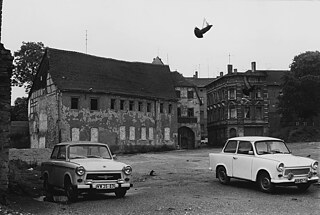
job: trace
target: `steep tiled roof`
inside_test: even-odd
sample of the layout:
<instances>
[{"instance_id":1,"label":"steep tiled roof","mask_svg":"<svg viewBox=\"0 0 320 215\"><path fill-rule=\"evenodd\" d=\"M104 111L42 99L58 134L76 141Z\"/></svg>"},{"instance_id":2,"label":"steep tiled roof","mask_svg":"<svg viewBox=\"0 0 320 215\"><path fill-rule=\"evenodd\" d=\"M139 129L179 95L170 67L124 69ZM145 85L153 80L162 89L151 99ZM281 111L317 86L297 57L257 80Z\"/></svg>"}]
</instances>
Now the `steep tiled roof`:
<instances>
[{"instance_id":1,"label":"steep tiled roof","mask_svg":"<svg viewBox=\"0 0 320 215\"><path fill-rule=\"evenodd\" d=\"M68 90L87 91L91 88L91 92L110 93L148 97L150 98L175 99L174 86L171 77L171 73L168 66L137 62L129 62L100 57L69 51L47 48L47 56L49 60L49 73L51 74L53 81L60 90Z\"/></svg>"},{"instance_id":2,"label":"steep tiled roof","mask_svg":"<svg viewBox=\"0 0 320 215\"><path fill-rule=\"evenodd\" d=\"M189 77L185 77L186 80L195 85L198 87L204 87L209 84L215 80L215 78L197 78Z\"/></svg>"},{"instance_id":3,"label":"steep tiled roof","mask_svg":"<svg viewBox=\"0 0 320 215\"><path fill-rule=\"evenodd\" d=\"M173 82L174 82L174 86L179 87L196 87L195 85L187 81L186 78L185 78L178 72L175 71L171 73Z\"/></svg>"}]
</instances>

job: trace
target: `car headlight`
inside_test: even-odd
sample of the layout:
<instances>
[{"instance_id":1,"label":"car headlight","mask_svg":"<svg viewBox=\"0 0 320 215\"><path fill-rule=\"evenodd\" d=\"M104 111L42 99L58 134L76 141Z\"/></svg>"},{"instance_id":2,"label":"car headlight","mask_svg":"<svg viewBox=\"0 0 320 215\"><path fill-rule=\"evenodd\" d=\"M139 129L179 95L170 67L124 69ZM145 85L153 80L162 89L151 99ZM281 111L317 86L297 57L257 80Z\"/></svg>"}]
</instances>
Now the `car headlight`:
<instances>
[{"instance_id":1,"label":"car headlight","mask_svg":"<svg viewBox=\"0 0 320 215\"><path fill-rule=\"evenodd\" d=\"M77 167L75 171L77 175L82 176L85 174L85 168L82 166L78 166L80 167Z\"/></svg>"},{"instance_id":2,"label":"car headlight","mask_svg":"<svg viewBox=\"0 0 320 215\"><path fill-rule=\"evenodd\" d=\"M281 172L284 170L284 163L280 163L277 165L277 169L280 173Z\"/></svg>"},{"instance_id":3,"label":"car headlight","mask_svg":"<svg viewBox=\"0 0 320 215\"><path fill-rule=\"evenodd\" d=\"M312 165L312 169L315 170L317 170L318 166L318 161L315 161Z\"/></svg>"},{"instance_id":4,"label":"car headlight","mask_svg":"<svg viewBox=\"0 0 320 215\"><path fill-rule=\"evenodd\" d=\"M123 169L123 171L126 175L130 175L132 173L132 169L131 166L127 166L123 167L122 171Z\"/></svg>"}]
</instances>

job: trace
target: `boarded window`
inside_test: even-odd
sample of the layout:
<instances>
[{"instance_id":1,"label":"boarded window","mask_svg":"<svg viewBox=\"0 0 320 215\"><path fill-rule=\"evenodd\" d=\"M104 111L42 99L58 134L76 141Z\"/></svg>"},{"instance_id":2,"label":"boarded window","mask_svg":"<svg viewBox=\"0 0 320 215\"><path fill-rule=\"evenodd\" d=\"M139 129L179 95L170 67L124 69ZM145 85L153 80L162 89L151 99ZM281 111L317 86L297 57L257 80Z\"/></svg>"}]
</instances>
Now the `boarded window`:
<instances>
[{"instance_id":1,"label":"boarded window","mask_svg":"<svg viewBox=\"0 0 320 215\"><path fill-rule=\"evenodd\" d=\"M194 117L194 108L188 108L188 117Z\"/></svg>"},{"instance_id":2,"label":"boarded window","mask_svg":"<svg viewBox=\"0 0 320 215\"><path fill-rule=\"evenodd\" d=\"M230 90L229 88L228 94L228 98L234 100L232 99L236 99L236 90L232 88Z\"/></svg>"},{"instance_id":3,"label":"boarded window","mask_svg":"<svg viewBox=\"0 0 320 215\"><path fill-rule=\"evenodd\" d=\"M188 95L187 93L188 99L193 99L194 97L194 92L192 91L188 91Z\"/></svg>"},{"instance_id":4,"label":"boarded window","mask_svg":"<svg viewBox=\"0 0 320 215\"><path fill-rule=\"evenodd\" d=\"M141 140L146 140L146 127L141 127Z\"/></svg>"},{"instance_id":5,"label":"boarded window","mask_svg":"<svg viewBox=\"0 0 320 215\"><path fill-rule=\"evenodd\" d=\"M125 100L120 100L120 110L124 110L125 102Z\"/></svg>"},{"instance_id":6,"label":"boarded window","mask_svg":"<svg viewBox=\"0 0 320 215\"><path fill-rule=\"evenodd\" d=\"M151 103L147 103L147 112L151 112Z\"/></svg>"},{"instance_id":7,"label":"boarded window","mask_svg":"<svg viewBox=\"0 0 320 215\"><path fill-rule=\"evenodd\" d=\"M162 103L160 103L160 113L163 113L164 111L164 104Z\"/></svg>"},{"instance_id":8,"label":"boarded window","mask_svg":"<svg viewBox=\"0 0 320 215\"><path fill-rule=\"evenodd\" d=\"M149 140L153 140L154 138L153 132L153 128L151 126L149 129Z\"/></svg>"},{"instance_id":9,"label":"boarded window","mask_svg":"<svg viewBox=\"0 0 320 215\"><path fill-rule=\"evenodd\" d=\"M92 110L98 110L98 99L94 98L91 99L90 108Z\"/></svg>"},{"instance_id":10,"label":"boarded window","mask_svg":"<svg viewBox=\"0 0 320 215\"><path fill-rule=\"evenodd\" d=\"M143 111L143 103L142 102L138 102L138 111Z\"/></svg>"},{"instance_id":11,"label":"boarded window","mask_svg":"<svg viewBox=\"0 0 320 215\"><path fill-rule=\"evenodd\" d=\"M111 99L110 104L110 109L114 110L115 108L116 103L116 99Z\"/></svg>"},{"instance_id":12,"label":"boarded window","mask_svg":"<svg viewBox=\"0 0 320 215\"><path fill-rule=\"evenodd\" d=\"M262 119L262 107L256 107L256 119Z\"/></svg>"},{"instance_id":13,"label":"boarded window","mask_svg":"<svg viewBox=\"0 0 320 215\"><path fill-rule=\"evenodd\" d=\"M229 119L233 119L237 118L237 114L236 107L233 106L229 108L228 117Z\"/></svg>"},{"instance_id":14,"label":"boarded window","mask_svg":"<svg viewBox=\"0 0 320 215\"><path fill-rule=\"evenodd\" d=\"M177 114L179 118L181 115L181 108L177 108Z\"/></svg>"},{"instance_id":15,"label":"boarded window","mask_svg":"<svg viewBox=\"0 0 320 215\"><path fill-rule=\"evenodd\" d=\"M181 97L181 92L178 90L174 91L176 92L176 97L179 98Z\"/></svg>"},{"instance_id":16,"label":"boarded window","mask_svg":"<svg viewBox=\"0 0 320 215\"><path fill-rule=\"evenodd\" d=\"M73 97L71 99L71 109L78 109L79 107L79 98Z\"/></svg>"},{"instance_id":17,"label":"boarded window","mask_svg":"<svg viewBox=\"0 0 320 215\"><path fill-rule=\"evenodd\" d=\"M164 135L165 140L170 140L170 128L166 128L164 129L165 137Z\"/></svg>"},{"instance_id":18,"label":"boarded window","mask_svg":"<svg viewBox=\"0 0 320 215\"><path fill-rule=\"evenodd\" d=\"M129 101L129 110L132 111L134 110L134 101Z\"/></svg>"},{"instance_id":19,"label":"boarded window","mask_svg":"<svg viewBox=\"0 0 320 215\"><path fill-rule=\"evenodd\" d=\"M172 112L172 104L169 104L168 107L168 113L171 114Z\"/></svg>"},{"instance_id":20,"label":"boarded window","mask_svg":"<svg viewBox=\"0 0 320 215\"><path fill-rule=\"evenodd\" d=\"M245 107L244 114L244 118L249 119L250 119L250 107Z\"/></svg>"},{"instance_id":21,"label":"boarded window","mask_svg":"<svg viewBox=\"0 0 320 215\"><path fill-rule=\"evenodd\" d=\"M135 127L131 126L130 129L129 140L135 140Z\"/></svg>"},{"instance_id":22,"label":"boarded window","mask_svg":"<svg viewBox=\"0 0 320 215\"><path fill-rule=\"evenodd\" d=\"M74 141L79 141L79 128L72 128L72 133L71 140Z\"/></svg>"},{"instance_id":23,"label":"boarded window","mask_svg":"<svg viewBox=\"0 0 320 215\"><path fill-rule=\"evenodd\" d=\"M98 128L91 128L91 142L98 142Z\"/></svg>"},{"instance_id":24,"label":"boarded window","mask_svg":"<svg viewBox=\"0 0 320 215\"><path fill-rule=\"evenodd\" d=\"M120 140L125 140L126 138L126 131L125 126L120 126Z\"/></svg>"}]
</instances>

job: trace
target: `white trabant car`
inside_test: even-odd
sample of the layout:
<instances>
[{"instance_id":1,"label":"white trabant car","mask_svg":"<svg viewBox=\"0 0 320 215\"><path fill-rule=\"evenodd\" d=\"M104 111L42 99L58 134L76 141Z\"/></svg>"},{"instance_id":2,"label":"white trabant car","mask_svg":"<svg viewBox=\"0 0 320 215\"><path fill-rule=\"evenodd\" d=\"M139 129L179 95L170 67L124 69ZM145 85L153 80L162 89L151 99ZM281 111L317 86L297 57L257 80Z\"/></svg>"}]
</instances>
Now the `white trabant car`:
<instances>
[{"instance_id":1,"label":"white trabant car","mask_svg":"<svg viewBox=\"0 0 320 215\"><path fill-rule=\"evenodd\" d=\"M128 189L132 188L131 179L132 170L131 166L125 164L114 160L114 158L107 144L88 142L68 142L64 143L60 143L54 146L50 159L42 164L41 176L44 181L43 183L45 192L48 198L52 198L52 194L55 188L63 188L69 201L75 201L80 193L89 193L102 192L107 193L114 192L117 197L124 197Z\"/></svg>"},{"instance_id":2,"label":"white trabant car","mask_svg":"<svg viewBox=\"0 0 320 215\"><path fill-rule=\"evenodd\" d=\"M318 182L319 178L317 174L318 161L305 157L293 156L283 140L269 137L247 136L243 137L237 137L228 139L225 145L220 153L209 153L209 159L210 165L209 169L215 171L217 179L223 184L228 184L231 178L243 179L256 182L260 189L264 192L272 192L276 185L281 186L296 186L302 191L307 190L312 183Z\"/></svg>"}]
</instances>

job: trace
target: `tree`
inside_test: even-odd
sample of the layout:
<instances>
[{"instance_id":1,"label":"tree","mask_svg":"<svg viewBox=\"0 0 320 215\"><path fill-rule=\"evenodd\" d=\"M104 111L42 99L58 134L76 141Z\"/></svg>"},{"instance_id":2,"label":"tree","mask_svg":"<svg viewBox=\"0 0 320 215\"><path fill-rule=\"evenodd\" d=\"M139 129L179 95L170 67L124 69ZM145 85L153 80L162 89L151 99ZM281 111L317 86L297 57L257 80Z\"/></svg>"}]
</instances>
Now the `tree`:
<instances>
[{"instance_id":1,"label":"tree","mask_svg":"<svg viewBox=\"0 0 320 215\"><path fill-rule=\"evenodd\" d=\"M19 97L15 100L14 105L11 110L11 121L27 121L28 119L28 102L27 97Z\"/></svg>"},{"instance_id":2,"label":"tree","mask_svg":"<svg viewBox=\"0 0 320 215\"><path fill-rule=\"evenodd\" d=\"M34 77L35 76L45 50L44 44L41 42L22 42L22 45L19 51L14 52L14 67L12 75L12 85L15 86L24 87L26 91L26 93L28 93L32 85Z\"/></svg>"},{"instance_id":3,"label":"tree","mask_svg":"<svg viewBox=\"0 0 320 215\"><path fill-rule=\"evenodd\" d=\"M308 51L294 57L292 64L290 66L290 70L283 76L282 94L279 98L279 110L283 117L283 120L288 122L296 118L300 118L306 120L316 116L320 113L320 52L318 51L310 52L312 51Z\"/></svg>"}]
</instances>

